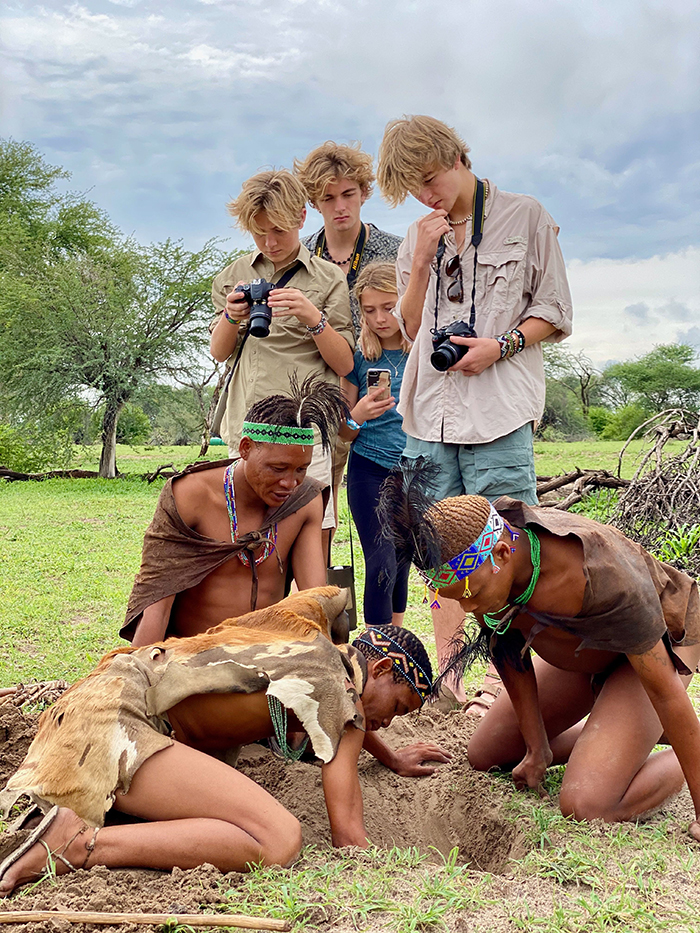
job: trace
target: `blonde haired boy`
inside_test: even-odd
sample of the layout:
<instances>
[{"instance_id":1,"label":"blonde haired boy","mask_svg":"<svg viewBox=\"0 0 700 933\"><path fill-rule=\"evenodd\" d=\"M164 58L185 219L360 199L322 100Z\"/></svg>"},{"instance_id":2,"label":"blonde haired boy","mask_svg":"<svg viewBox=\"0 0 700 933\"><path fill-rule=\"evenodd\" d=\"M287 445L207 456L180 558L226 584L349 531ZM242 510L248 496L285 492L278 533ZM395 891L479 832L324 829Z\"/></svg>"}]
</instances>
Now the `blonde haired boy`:
<instances>
[{"instance_id":1,"label":"blonde haired boy","mask_svg":"<svg viewBox=\"0 0 700 933\"><path fill-rule=\"evenodd\" d=\"M410 226L397 258L398 302L395 311L402 329L415 343L405 369L399 410L408 439L404 455L413 459L425 454L442 468L436 498L442 499L468 493L493 499L506 494L530 504L537 504L532 436L534 423L540 419L544 406L545 385L541 341L560 341L572 332L572 307L564 263L557 237L559 226L533 197L501 191L489 180L475 177L466 144L452 128L431 116L406 116L388 123L379 152L378 183L384 197L395 207L410 194L431 211ZM467 352L445 371L438 371L431 362L431 329L442 328L458 321L473 325L477 337L450 336L448 345ZM456 602L449 600L433 614L440 669L444 667L452 638L464 616Z\"/></svg>"},{"instance_id":2,"label":"blonde haired boy","mask_svg":"<svg viewBox=\"0 0 700 933\"><path fill-rule=\"evenodd\" d=\"M227 206L239 228L252 236L256 249L232 262L213 280L212 295L218 318L212 332L210 348L213 358L232 364L245 336L250 308L235 287L262 278L275 284L288 273L293 273L287 285L272 292L267 301L272 316L268 337L248 336L230 384L221 435L229 446L229 455L235 458L247 409L267 396L286 393L292 373L301 382L312 375L338 386L339 378L352 370L355 340L345 278L340 270L312 255L298 237L306 217L306 190L291 173L283 169L262 172L245 181L238 197ZM331 455L316 444L308 475L331 485ZM333 528L335 519L331 502L324 516L323 528Z\"/></svg>"},{"instance_id":3,"label":"blonde haired boy","mask_svg":"<svg viewBox=\"0 0 700 933\"><path fill-rule=\"evenodd\" d=\"M359 142L349 146L328 141L315 149L303 160L294 160L294 172L306 191L308 201L323 217L324 227L302 241L315 255L335 265L345 273L349 290L355 335L359 337L360 327L359 306L352 290L357 276L365 266L372 262L395 261L402 238L379 229L371 223L363 223L360 216L362 206L371 195L374 180L373 159L368 153L362 151Z\"/></svg>"}]
</instances>

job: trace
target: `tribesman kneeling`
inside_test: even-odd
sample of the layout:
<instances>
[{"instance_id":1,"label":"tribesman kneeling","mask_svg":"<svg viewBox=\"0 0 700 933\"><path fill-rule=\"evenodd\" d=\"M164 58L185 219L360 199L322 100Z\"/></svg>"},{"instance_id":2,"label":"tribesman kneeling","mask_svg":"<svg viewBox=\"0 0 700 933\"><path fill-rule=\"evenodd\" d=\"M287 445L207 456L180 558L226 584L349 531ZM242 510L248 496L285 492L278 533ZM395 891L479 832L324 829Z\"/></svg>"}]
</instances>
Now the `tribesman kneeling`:
<instances>
[{"instance_id":1,"label":"tribesman kneeling","mask_svg":"<svg viewBox=\"0 0 700 933\"><path fill-rule=\"evenodd\" d=\"M223 871L245 871L250 864L290 864L301 849L301 826L295 817L256 783L216 757L216 753L273 735L290 758L286 733L305 731L316 755L322 760L322 781L334 846L368 846L357 765L365 731L387 727L395 716L418 710L431 692L432 669L422 643L406 629L389 626L367 630L350 646L334 646L329 638L332 624L345 609L347 592L334 587L321 587L288 597L277 605L225 622L203 634L139 648L117 649L104 657L95 671L69 689L41 718L38 732L21 767L0 794L0 811L7 814L21 796L27 795L45 815L31 830L17 825L0 843L0 897L42 874L50 861L58 874L97 865L159 869L190 868L209 862ZM146 822L104 826L106 815L111 808Z\"/></svg>"},{"instance_id":2,"label":"tribesman kneeling","mask_svg":"<svg viewBox=\"0 0 700 933\"><path fill-rule=\"evenodd\" d=\"M561 811L578 819L630 820L657 806L687 782L697 814L689 830L700 841L700 723L685 690L700 659L700 604L697 584L684 573L656 559L616 529L564 511L528 506L504 495L492 505L483 497L466 495L431 502L424 493L430 488L431 469L423 460L414 471L397 471L386 482L380 508L389 531L404 545L404 559L412 559L436 596L458 600L463 610L477 618L479 637L471 640L466 634L453 662L453 672L461 674L465 664L478 655L491 655L506 688L480 723L468 746L468 758L474 769L511 768L516 786L540 789L548 765L568 762L559 798ZM650 754L664 733L672 748Z\"/></svg>"}]
</instances>

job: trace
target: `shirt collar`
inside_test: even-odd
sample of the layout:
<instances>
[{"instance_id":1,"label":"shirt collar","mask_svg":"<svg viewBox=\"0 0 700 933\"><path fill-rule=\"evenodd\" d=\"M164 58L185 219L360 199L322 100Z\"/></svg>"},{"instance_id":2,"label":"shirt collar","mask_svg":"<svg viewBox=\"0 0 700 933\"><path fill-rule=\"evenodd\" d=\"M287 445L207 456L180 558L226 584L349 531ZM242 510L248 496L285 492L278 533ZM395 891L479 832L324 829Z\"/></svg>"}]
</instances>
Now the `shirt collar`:
<instances>
[{"instance_id":1,"label":"shirt collar","mask_svg":"<svg viewBox=\"0 0 700 933\"><path fill-rule=\"evenodd\" d=\"M281 275L295 263L299 260L308 272L312 270L310 268L311 256L310 252L304 244L300 242L298 255L280 270L273 271L274 265L260 250L256 250L253 254L251 262L252 267L263 275L269 275L270 279L274 275Z\"/></svg>"}]
</instances>

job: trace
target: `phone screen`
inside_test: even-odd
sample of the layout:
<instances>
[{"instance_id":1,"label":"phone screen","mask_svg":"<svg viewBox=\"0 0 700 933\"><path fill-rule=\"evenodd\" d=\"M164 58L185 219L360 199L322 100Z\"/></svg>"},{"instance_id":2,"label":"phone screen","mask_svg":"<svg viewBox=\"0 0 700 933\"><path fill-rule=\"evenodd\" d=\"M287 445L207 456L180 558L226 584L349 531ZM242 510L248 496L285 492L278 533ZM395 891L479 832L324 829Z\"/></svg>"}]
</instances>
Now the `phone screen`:
<instances>
[{"instance_id":1,"label":"phone screen","mask_svg":"<svg viewBox=\"0 0 700 933\"><path fill-rule=\"evenodd\" d=\"M390 397L391 391L391 375L389 370L381 369L369 369L367 372L367 386L368 392L380 385L385 389L376 397L379 399L386 399Z\"/></svg>"}]
</instances>

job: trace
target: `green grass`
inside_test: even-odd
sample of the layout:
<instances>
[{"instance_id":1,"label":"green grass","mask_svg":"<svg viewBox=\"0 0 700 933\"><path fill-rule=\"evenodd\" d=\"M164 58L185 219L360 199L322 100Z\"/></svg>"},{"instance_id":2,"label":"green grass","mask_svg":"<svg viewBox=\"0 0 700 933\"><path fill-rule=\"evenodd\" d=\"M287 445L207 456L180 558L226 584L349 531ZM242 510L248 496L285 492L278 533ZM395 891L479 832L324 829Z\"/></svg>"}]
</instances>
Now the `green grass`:
<instances>
[{"instance_id":1,"label":"green grass","mask_svg":"<svg viewBox=\"0 0 700 933\"><path fill-rule=\"evenodd\" d=\"M261 869L221 888L221 910L285 918L298 930L473 931L540 931L544 933L646 933L653 930L694 931L700 930L700 857L683 833L666 822L609 826L577 823L560 816L555 800L541 801L535 795L512 793L509 806L514 820L526 836L532 851L503 878L464 868L455 853L445 859L410 848L359 852L307 849L292 869ZM180 468L197 456L198 448L118 448L118 464L124 476L116 480L50 480L43 483L0 483L0 546L2 550L2 576L0 580L0 686L31 679L73 679L89 671L104 652L119 642L117 635L140 556L143 531L151 518L163 479L149 485L137 477L170 461ZM576 466L614 469L619 444L611 442L537 443L536 452L538 474L567 471ZM425 639L433 655L429 607L423 603L423 586L412 575L406 623ZM334 561L349 563L348 512L343 493ZM554 799L560 787L562 768L549 771L545 785ZM96 468L99 449L81 450L81 467ZM356 546L357 594L361 601L363 572L361 554ZM512 791L509 778L493 776L494 786ZM468 693L481 678L481 669L469 674ZM523 886L536 882L537 897L523 896ZM225 456L225 449L214 448L210 458Z\"/></svg>"}]
</instances>

